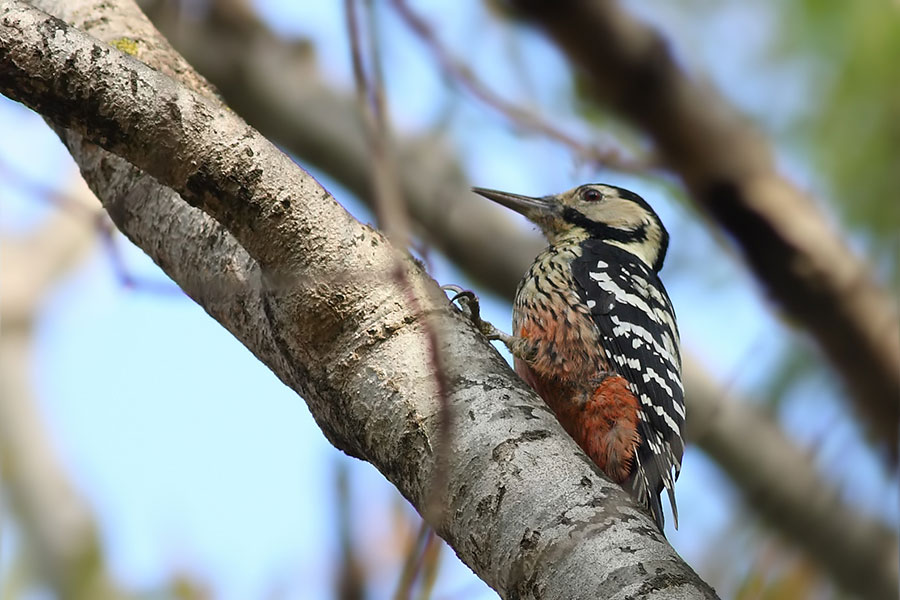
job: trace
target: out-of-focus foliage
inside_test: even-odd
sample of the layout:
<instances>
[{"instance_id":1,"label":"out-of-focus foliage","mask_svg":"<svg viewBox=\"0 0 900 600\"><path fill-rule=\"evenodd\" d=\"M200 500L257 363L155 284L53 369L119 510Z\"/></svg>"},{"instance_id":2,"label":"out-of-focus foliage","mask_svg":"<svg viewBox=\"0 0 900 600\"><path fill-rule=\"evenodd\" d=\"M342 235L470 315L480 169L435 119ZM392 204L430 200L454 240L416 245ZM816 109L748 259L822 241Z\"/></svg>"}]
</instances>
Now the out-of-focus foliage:
<instances>
[{"instance_id":1,"label":"out-of-focus foliage","mask_svg":"<svg viewBox=\"0 0 900 600\"><path fill-rule=\"evenodd\" d=\"M802 53L814 62L814 79L809 102L808 122L802 127L802 135L818 168L833 187L831 196L849 224L862 228L871 236L878 250L887 254L894 277L898 277L898 265L895 251L900 229L900 68L897 63L900 53L900 4L886 0L867 2L846 2L839 0L803 0L799 2L773 2L774 9L783 13L779 42L782 53Z\"/></svg>"}]
</instances>

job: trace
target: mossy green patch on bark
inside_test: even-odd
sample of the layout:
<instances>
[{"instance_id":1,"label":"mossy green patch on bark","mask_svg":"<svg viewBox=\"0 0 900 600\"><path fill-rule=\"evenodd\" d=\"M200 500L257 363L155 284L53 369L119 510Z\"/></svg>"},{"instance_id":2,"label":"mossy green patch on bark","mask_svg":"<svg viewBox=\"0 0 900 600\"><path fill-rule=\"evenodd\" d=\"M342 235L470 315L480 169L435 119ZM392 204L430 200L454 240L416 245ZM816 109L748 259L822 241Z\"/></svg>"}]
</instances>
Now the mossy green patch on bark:
<instances>
[{"instance_id":1,"label":"mossy green patch on bark","mask_svg":"<svg viewBox=\"0 0 900 600\"><path fill-rule=\"evenodd\" d=\"M110 41L109 44L121 51L133 56L137 56L138 50L138 44L137 40L127 37L122 37Z\"/></svg>"}]
</instances>

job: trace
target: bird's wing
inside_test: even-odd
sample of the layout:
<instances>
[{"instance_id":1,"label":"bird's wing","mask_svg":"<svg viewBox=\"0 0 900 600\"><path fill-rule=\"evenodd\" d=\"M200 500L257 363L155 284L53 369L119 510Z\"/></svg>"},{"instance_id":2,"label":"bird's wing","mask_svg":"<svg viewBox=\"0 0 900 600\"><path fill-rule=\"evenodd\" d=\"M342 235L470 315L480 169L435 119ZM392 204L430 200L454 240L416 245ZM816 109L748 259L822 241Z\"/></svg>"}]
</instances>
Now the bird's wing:
<instances>
[{"instance_id":1,"label":"bird's wing","mask_svg":"<svg viewBox=\"0 0 900 600\"><path fill-rule=\"evenodd\" d=\"M667 491L677 526L677 512L674 495L674 482L680 471L684 447L682 437L685 416L677 326L671 301L656 274L635 256L620 248L600 241L591 240L582 246L582 255L572 263L573 276L598 328L610 368L626 379L641 404L641 441L637 450L635 475L629 480L636 496L645 498L660 528L663 524L662 510L658 496L664 487Z\"/></svg>"}]
</instances>

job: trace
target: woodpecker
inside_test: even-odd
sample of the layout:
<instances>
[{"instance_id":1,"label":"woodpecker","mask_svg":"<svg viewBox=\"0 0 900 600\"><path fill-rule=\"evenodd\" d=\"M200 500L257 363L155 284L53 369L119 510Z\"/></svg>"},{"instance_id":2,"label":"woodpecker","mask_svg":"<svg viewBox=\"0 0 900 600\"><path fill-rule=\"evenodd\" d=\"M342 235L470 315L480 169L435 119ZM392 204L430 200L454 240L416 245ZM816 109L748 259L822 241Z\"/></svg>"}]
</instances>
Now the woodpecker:
<instances>
[{"instance_id":1,"label":"woodpecker","mask_svg":"<svg viewBox=\"0 0 900 600\"><path fill-rule=\"evenodd\" d=\"M684 447L682 434L685 418L678 331L673 306L658 275L665 259L669 236L658 216L644 199L632 192L612 185L587 184L558 195L532 197L480 188L473 191L521 214L540 227L550 245L537 257L517 288L513 312L513 334L508 336L482 320L479 327L488 338L503 341L514 356L515 371L544 399L562 425L599 468L628 491L651 515L662 533L664 524L660 493L666 489L677 529L674 483L680 472Z\"/></svg>"}]
</instances>

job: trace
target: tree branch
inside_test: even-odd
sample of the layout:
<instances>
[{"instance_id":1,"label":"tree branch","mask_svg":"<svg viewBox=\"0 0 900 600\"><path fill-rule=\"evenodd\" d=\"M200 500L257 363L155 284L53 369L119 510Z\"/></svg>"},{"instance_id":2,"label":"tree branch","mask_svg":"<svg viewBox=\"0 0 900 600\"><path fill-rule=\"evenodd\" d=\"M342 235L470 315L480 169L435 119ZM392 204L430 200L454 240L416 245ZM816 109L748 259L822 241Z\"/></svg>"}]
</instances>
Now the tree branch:
<instances>
[{"instance_id":1,"label":"tree branch","mask_svg":"<svg viewBox=\"0 0 900 600\"><path fill-rule=\"evenodd\" d=\"M109 600L126 597L110 577L101 552L99 535L90 510L68 479L42 421L30 382L33 332L37 308L52 285L87 255L95 242L90 220L78 220L70 213L61 212L54 215L35 232L22 239L4 241L0 246L3 261L2 278L3 299L0 310L3 331L0 337L0 474L4 495L26 539L25 550L35 563L37 575L59 596L79 600ZM78 192L67 206L79 211L78 216L91 212L92 196L80 180Z\"/></svg>"},{"instance_id":2,"label":"tree branch","mask_svg":"<svg viewBox=\"0 0 900 600\"><path fill-rule=\"evenodd\" d=\"M70 129L64 138L118 224L200 304L235 334L285 382L303 395L326 436L338 447L372 462L413 504L421 508L433 476L438 407L423 352L422 314L411 314L396 299L398 292L387 276L395 255L379 234L353 220L308 175L216 101L188 91L163 75L17 0L0 0L0 91L39 110L56 126ZM504 596L553 598L638 597L715 597L715 593L686 566L620 488L608 482L565 435L548 410L462 317L449 310L439 288L410 259L403 265L430 321L441 330L451 404L459 419L449 457L445 520L433 524L464 561ZM107 155L80 145L82 135L119 154L216 219L200 216L152 181ZM116 4L106 0L97 10Z\"/></svg>"},{"instance_id":3,"label":"tree branch","mask_svg":"<svg viewBox=\"0 0 900 600\"><path fill-rule=\"evenodd\" d=\"M509 0L510 4L544 30L591 80L597 97L648 134L657 145L661 160L680 176L698 205L707 211L736 241L759 282L792 320L808 330L846 382L868 424L896 465L900 416L900 324L895 303L873 280L870 272L831 229L809 198L778 174L769 149L762 138L717 93L689 79L673 60L662 34L630 17L616 2Z\"/></svg>"},{"instance_id":4,"label":"tree branch","mask_svg":"<svg viewBox=\"0 0 900 600\"><path fill-rule=\"evenodd\" d=\"M841 501L837 488L819 474L805 452L789 439L747 399L728 398L696 361L684 361L688 408L687 437L699 445L726 471L745 498L748 508L760 511L767 521L849 590L864 596L868 591L896 588L898 575L889 547L896 546L896 534L885 524L865 516ZM364 133L353 125L357 117L352 101L322 84L309 57L301 54L290 43L277 38L250 14L234 12L229 4L216 3L212 17L181 29L160 10L150 14L178 48L214 82L228 100L238 105L245 117L305 161L313 163L366 200L372 197L364 179L369 160L359 148ZM460 167L434 139L429 141L401 139L397 151L407 158L399 163L406 201L428 239L453 258L455 263L495 292L511 300L517 282L545 243L535 235L524 234L505 214L498 214L489 203L471 201ZM756 436L768 442L769 452L757 454ZM778 456L783 470L773 472L770 456ZM429 218L442 210L452 211L452 219ZM826 498L809 511L811 499ZM743 424L753 424L754 434L747 434ZM800 494L795 482L805 482ZM868 538L857 532L873 532ZM429 165L423 175L422 164Z\"/></svg>"},{"instance_id":5,"label":"tree branch","mask_svg":"<svg viewBox=\"0 0 900 600\"><path fill-rule=\"evenodd\" d=\"M622 151L616 148L603 148L597 145L586 144L560 129L537 113L509 102L494 92L490 87L480 80L466 64L455 57L441 44L432 28L426 21L410 8L406 0L392 0L392 5L400 17L422 41L445 73L486 105L497 111L521 129L535 132L566 147L578 158L594 165L626 172L646 172L655 165L652 157L636 158L626 157Z\"/></svg>"},{"instance_id":6,"label":"tree branch","mask_svg":"<svg viewBox=\"0 0 900 600\"><path fill-rule=\"evenodd\" d=\"M374 208L375 204L368 151L363 125L354 98L327 87L316 70L312 52L304 42L287 42L274 36L253 14L239 10L240 2L214 2L208 20L188 28L160 2L146 2L150 15L182 54L220 89L231 107L251 121L254 127L307 163L326 172ZM484 209L485 203L469 192L469 183L450 151L436 138L405 139L394 151L401 190L414 220L421 230L442 240L441 249L450 259L466 266L469 274L485 288L503 295L512 294L529 263L545 244L536 238L521 238L519 228L499 208ZM500 254L522 267L513 271L496 268L495 263L482 258ZM493 240L495 234L505 240L518 239L513 249Z\"/></svg>"},{"instance_id":7,"label":"tree branch","mask_svg":"<svg viewBox=\"0 0 900 600\"><path fill-rule=\"evenodd\" d=\"M802 452L769 418L753 408L748 400L736 401L700 369L690 356L685 356L689 410L686 435L712 456L740 487L746 503L791 540L806 554L827 570L843 588L863 598L890 599L895 597L900 583L898 576L898 540L895 532L877 520L863 516L846 504L836 488L820 476L809 455Z\"/></svg>"}]
</instances>

